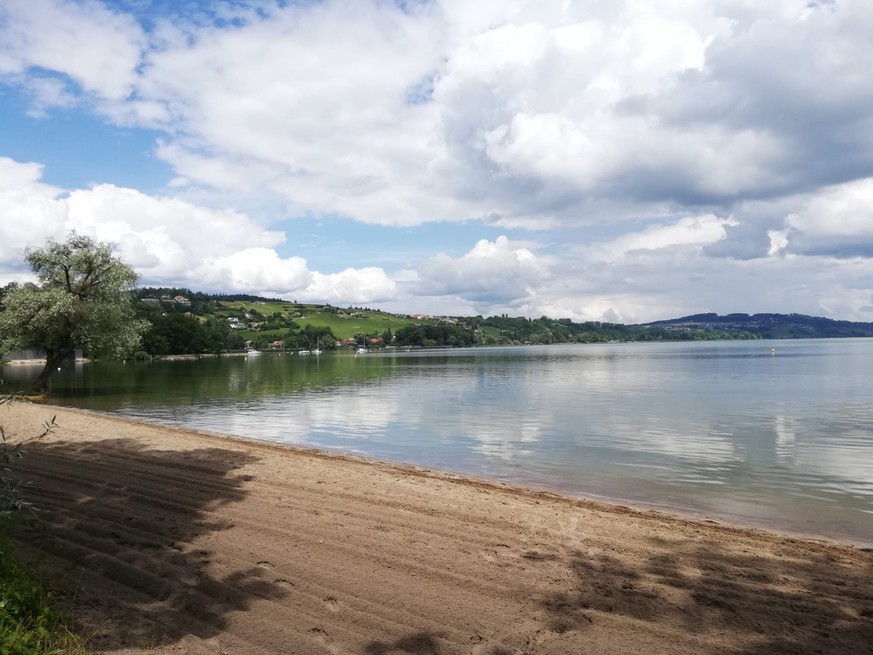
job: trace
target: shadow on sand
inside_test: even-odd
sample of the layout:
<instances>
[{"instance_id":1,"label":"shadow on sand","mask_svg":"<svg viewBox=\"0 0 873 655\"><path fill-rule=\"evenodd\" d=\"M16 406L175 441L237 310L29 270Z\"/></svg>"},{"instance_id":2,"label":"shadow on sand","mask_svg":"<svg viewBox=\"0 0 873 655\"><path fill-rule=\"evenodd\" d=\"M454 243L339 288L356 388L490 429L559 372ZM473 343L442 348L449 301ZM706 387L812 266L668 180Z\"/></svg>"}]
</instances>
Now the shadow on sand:
<instances>
[{"instance_id":1,"label":"shadow on sand","mask_svg":"<svg viewBox=\"0 0 873 655\"><path fill-rule=\"evenodd\" d=\"M621 614L640 621L672 625L689 634L708 634L726 630L756 645L740 652L746 655L836 653L873 653L873 557L865 568L856 562L843 562L823 547L817 554L795 551L802 542L786 539L779 560L765 561L753 554L734 554L712 540L683 544L669 543L671 554L653 556L644 569L628 568L616 557L603 554L592 558L578 551L570 553L567 563L576 581L574 592L550 595L542 602L555 633L584 628L597 620L598 612ZM663 546L660 540L653 540L653 552Z\"/></svg>"},{"instance_id":2,"label":"shadow on sand","mask_svg":"<svg viewBox=\"0 0 873 655\"><path fill-rule=\"evenodd\" d=\"M372 641L365 646L364 651L365 655L393 655L396 653L400 653L412 655L440 655L440 649L435 637L426 632L420 632L403 637L391 643L379 641Z\"/></svg>"},{"instance_id":3,"label":"shadow on sand","mask_svg":"<svg viewBox=\"0 0 873 655\"><path fill-rule=\"evenodd\" d=\"M101 650L127 646L157 646L172 643L189 634L206 639L219 634L226 625L228 612L246 609L253 598L279 599L285 595L281 587L260 577L263 573L259 568L215 574L210 567L210 551L201 544L209 534L232 526L209 518L213 509L245 498L247 477L238 470L257 459L247 454L216 448L182 451L150 450L132 441L119 439L70 444L56 439L31 445L18 470L27 483L26 494L39 510L35 518L18 527L15 537L27 553L40 559L40 567L61 576L59 583L74 593L75 616L90 649Z\"/></svg>"}]
</instances>

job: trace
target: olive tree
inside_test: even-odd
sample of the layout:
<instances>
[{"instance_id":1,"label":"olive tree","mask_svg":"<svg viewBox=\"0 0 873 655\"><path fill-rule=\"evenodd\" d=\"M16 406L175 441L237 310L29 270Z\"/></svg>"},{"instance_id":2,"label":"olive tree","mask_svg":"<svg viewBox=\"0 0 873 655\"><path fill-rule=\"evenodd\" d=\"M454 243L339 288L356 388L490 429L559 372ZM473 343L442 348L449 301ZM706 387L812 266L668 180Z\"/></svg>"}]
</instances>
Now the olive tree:
<instances>
[{"instance_id":1,"label":"olive tree","mask_svg":"<svg viewBox=\"0 0 873 655\"><path fill-rule=\"evenodd\" d=\"M131 302L131 291L137 279L135 271L112 254L110 245L73 233L63 242L50 241L42 248L25 250L25 258L38 278L36 283L17 284L5 289L0 304L0 352L32 349L45 351L46 365L33 384L31 390L46 391L50 376L79 345L94 354L121 357L135 350L148 323L136 318Z\"/></svg>"}]
</instances>

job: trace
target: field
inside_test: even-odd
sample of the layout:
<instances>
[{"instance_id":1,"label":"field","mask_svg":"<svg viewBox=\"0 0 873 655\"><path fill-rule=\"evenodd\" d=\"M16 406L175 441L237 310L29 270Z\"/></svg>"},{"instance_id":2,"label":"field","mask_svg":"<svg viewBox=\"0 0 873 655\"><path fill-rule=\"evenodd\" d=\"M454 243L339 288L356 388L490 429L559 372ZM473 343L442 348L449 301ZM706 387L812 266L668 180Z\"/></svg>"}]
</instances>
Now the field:
<instances>
[{"instance_id":1,"label":"field","mask_svg":"<svg viewBox=\"0 0 873 655\"><path fill-rule=\"evenodd\" d=\"M214 315L224 318L231 316L256 312L266 317L278 313L292 320L301 328L308 324L314 327L328 327L338 339L348 339L357 334L364 334L370 336L382 336L385 331L390 329L392 333L403 327L418 324L432 324L437 321L429 319L413 319L374 310L347 308L286 302L257 302L231 301L221 303L221 308L215 311ZM247 338L259 333L247 330L242 333ZM279 339L280 331L261 331L260 335L275 333Z\"/></svg>"}]
</instances>

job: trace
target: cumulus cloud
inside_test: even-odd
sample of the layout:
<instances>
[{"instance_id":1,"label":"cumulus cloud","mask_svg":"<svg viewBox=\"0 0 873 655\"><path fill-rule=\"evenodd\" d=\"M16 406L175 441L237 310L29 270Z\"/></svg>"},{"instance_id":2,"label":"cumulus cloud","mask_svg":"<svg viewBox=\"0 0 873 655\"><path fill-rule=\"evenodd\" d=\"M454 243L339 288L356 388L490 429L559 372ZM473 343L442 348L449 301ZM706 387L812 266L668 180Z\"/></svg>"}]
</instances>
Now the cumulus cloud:
<instances>
[{"instance_id":1,"label":"cumulus cloud","mask_svg":"<svg viewBox=\"0 0 873 655\"><path fill-rule=\"evenodd\" d=\"M0 52L0 69L13 82L32 86L37 108L71 102L67 80L94 99L99 110L118 123L147 126L165 133L157 152L177 170L177 186L196 185L224 192L256 193L268 189L282 198L290 214L329 213L391 226L476 217L508 226L597 222L605 205L621 215L659 212L665 204L689 214L716 205L727 215L731 204L846 181L873 170L869 111L873 92L864 75L873 63L869 34L873 19L865 3L770 3L752 8L718 2L568 2L528 3L499 1L404 4L379 2L239 3L179 11L150 21L94 1L36 0L6 3L0 14L7 38Z\"/></svg>"},{"instance_id":2,"label":"cumulus cloud","mask_svg":"<svg viewBox=\"0 0 873 655\"><path fill-rule=\"evenodd\" d=\"M0 272L8 268L10 279L13 272L21 273L24 266L21 254L25 248L39 246L48 238L63 229L67 216L66 206L59 198L61 191L42 182L42 166L34 163L20 163L6 157L0 157Z\"/></svg>"},{"instance_id":3,"label":"cumulus cloud","mask_svg":"<svg viewBox=\"0 0 873 655\"><path fill-rule=\"evenodd\" d=\"M850 263L834 258L797 256L765 257L748 260L729 259L715 260L696 247L632 251L619 260L566 262L561 265L559 274L538 287L526 314L532 316L568 317L577 320L602 320L625 323L646 322L708 311L724 314L734 312L772 312L776 306L780 312L842 317L850 316L856 320L873 320L870 287L863 276L873 274L873 261L858 259Z\"/></svg>"},{"instance_id":4,"label":"cumulus cloud","mask_svg":"<svg viewBox=\"0 0 873 655\"><path fill-rule=\"evenodd\" d=\"M425 258L394 274L375 267L345 268L337 272L312 270L305 259L277 253L285 235L264 228L239 211L213 209L171 197L156 196L108 184L67 192L42 182L42 166L0 157L0 284L27 274L20 255L24 247L39 247L49 238L62 238L72 229L112 243L118 253L140 273L144 284L177 284L208 291L243 292L332 304L373 304L408 312L411 306L428 313L542 315L587 320L641 322L703 311L792 311L869 320L873 311L869 281L873 275L872 258L801 253L802 242L848 244L872 236L864 218L871 202L870 183L835 187L818 196L807 196L784 222L785 230L770 230L772 256L717 259L708 251L726 239L735 219L706 214L659 222L626 235L581 246L570 240L564 244L537 244L509 239L479 240L461 257L441 254ZM843 214L848 218L833 225L826 218Z\"/></svg>"},{"instance_id":5,"label":"cumulus cloud","mask_svg":"<svg viewBox=\"0 0 873 655\"><path fill-rule=\"evenodd\" d=\"M499 305L516 302L527 297L532 292L532 287L546 275L546 268L528 248L514 244L504 235L493 241L481 240L468 252L460 258L452 258L444 254L437 255L421 263L417 268L420 280L417 292L421 295L453 295L486 305Z\"/></svg>"},{"instance_id":6,"label":"cumulus cloud","mask_svg":"<svg viewBox=\"0 0 873 655\"><path fill-rule=\"evenodd\" d=\"M566 245L550 256L501 238L494 242L480 241L469 253L455 259L442 254L419 264L414 279L406 278L402 287L409 293L425 297L430 308L431 299L454 299L455 313L474 313L564 317L579 321L645 322L707 311L723 313L780 311L873 320L872 294L865 276L873 273L873 259L856 258L849 262L835 257L800 255L778 251L767 257L766 252L751 258L715 258L708 250L722 242L734 219L704 215L661 224L593 246ZM778 243L775 231L769 238Z\"/></svg>"},{"instance_id":7,"label":"cumulus cloud","mask_svg":"<svg viewBox=\"0 0 873 655\"><path fill-rule=\"evenodd\" d=\"M348 268L338 273L322 273L310 270L305 259L298 257L282 258L274 248L285 240L284 234L266 230L238 211L209 209L176 198L151 196L136 190L106 184L67 193L41 182L42 167L0 157L0 283L22 277L26 273L22 256L23 248L41 247L49 238L62 239L72 230L111 244L118 255L138 272L144 284L188 285L198 290L257 293L274 296L343 303L358 303L389 299L396 293L396 285L382 269L370 267L359 269Z\"/></svg>"},{"instance_id":8,"label":"cumulus cloud","mask_svg":"<svg viewBox=\"0 0 873 655\"><path fill-rule=\"evenodd\" d=\"M678 246L707 246L725 238L727 227L737 224L730 219L721 219L711 214L701 216L687 217L672 224L651 226L640 232L629 233L605 243L595 246L594 251L609 260L615 260L630 252L640 250L656 250Z\"/></svg>"},{"instance_id":9,"label":"cumulus cloud","mask_svg":"<svg viewBox=\"0 0 873 655\"><path fill-rule=\"evenodd\" d=\"M192 263L209 256L226 256L243 249L274 246L284 241L284 235L264 230L242 213L231 210L213 210L170 197L154 197L132 189L103 184L86 190L75 190L67 196L68 217L66 227L102 240L118 244L121 255L139 267L143 276L168 280L190 275Z\"/></svg>"},{"instance_id":10,"label":"cumulus cloud","mask_svg":"<svg viewBox=\"0 0 873 655\"><path fill-rule=\"evenodd\" d=\"M280 295L307 287L313 277L304 259L296 257L285 259L280 258L274 250L263 248L246 248L222 257L210 257L201 263L191 275L193 279L208 280L213 287L231 292L245 292L253 289L268 295Z\"/></svg>"},{"instance_id":11,"label":"cumulus cloud","mask_svg":"<svg viewBox=\"0 0 873 655\"><path fill-rule=\"evenodd\" d=\"M789 251L807 254L826 254L840 257L871 256L873 252L873 178L867 178L831 188L811 198L796 212L789 215L785 221L787 232L783 234L785 241L783 248Z\"/></svg>"},{"instance_id":12,"label":"cumulus cloud","mask_svg":"<svg viewBox=\"0 0 873 655\"><path fill-rule=\"evenodd\" d=\"M95 1L35 0L5 3L0 16L6 37L0 53L0 71L13 83L32 86L36 110L72 102L69 81L115 122L151 127L165 133L157 152L178 171L177 184L251 193L266 189L281 196L289 213L323 212L391 226L476 217L510 226L597 222L603 206L635 206L637 216L667 205L690 212L717 205L727 214L731 203L846 181L873 170L869 108L873 93L864 73L873 65L869 35L873 17L865 3L769 3L753 8L716 2L553 2L533 4L503 1L414 3L236 3L181 11L149 21Z\"/></svg>"},{"instance_id":13,"label":"cumulus cloud","mask_svg":"<svg viewBox=\"0 0 873 655\"><path fill-rule=\"evenodd\" d=\"M98 1L11 0L0 5L0 27L4 33L0 44L0 75L19 75L33 68L45 71L44 75L61 73L86 92L107 100L122 100L132 92L145 38L142 29L131 16L111 10ZM70 96L57 78L52 81L54 88L49 96L45 91L46 78L38 75L31 78L20 78L26 86L31 85L41 104L52 104L52 96L59 99L61 104L69 104Z\"/></svg>"},{"instance_id":14,"label":"cumulus cloud","mask_svg":"<svg viewBox=\"0 0 873 655\"><path fill-rule=\"evenodd\" d=\"M352 298L359 303L368 303L389 300L395 296L397 289L396 283L381 268L371 267L367 267L360 269L348 268L334 274L314 274L311 284L303 291L300 297L314 302L327 301L335 303L339 303Z\"/></svg>"},{"instance_id":15,"label":"cumulus cloud","mask_svg":"<svg viewBox=\"0 0 873 655\"><path fill-rule=\"evenodd\" d=\"M87 189L62 190L43 184L41 166L0 159L0 276L20 275L17 252L73 228L112 241L148 280L337 302L425 302L424 309L642 320L704 310L840 312L843 317L870 318L871 297L865 277L873 243L869 217L873 196L873 87L868 80L873 61L873 5L855 0L836 3L725 3L717 0L525 2L521 0L441 0L419 3L321 1L317 2L160 3L170 13L155 16L153 3L109 3L96 0L13 0L0 5L0 82L25 90L32 115L49 121L53 111L87 111L112 124L147 128L156 134L154 154L172 167L175 179L157 194L101 182ZM315 272L303 258L280 254L284 235L269 229L269 221L322 214L393 227L462 221L498 226L510 237L481 241L463 256L425 253L396 273L368 267ZM29 220L26 232L10 226Z\"/></svg>"},{"instance_id":16,"label":"cumulus cloud","mask_svg":"<svg viewBox=\"0 0 873 655\"><path fill-rule=\"evenodd\" d=\"M432 216L456 212L450 196L421 192L430 186L428 164L441 150L433 137L437 115L428 99L429 82L440 59L440 28L424 10L410 13L386 3L325 3L275 9L269 20L255 21L232 32L205 28L196 32L194 39L150 53L138 89L141 100L162 104L178 138L171 138L158 150L186 182L221 188L241 184L247 189L268 188L283 195L292 214L319 211L349 215L363 221L393 224L420 222L422 207Z\"/></svg>"}]
</instances>

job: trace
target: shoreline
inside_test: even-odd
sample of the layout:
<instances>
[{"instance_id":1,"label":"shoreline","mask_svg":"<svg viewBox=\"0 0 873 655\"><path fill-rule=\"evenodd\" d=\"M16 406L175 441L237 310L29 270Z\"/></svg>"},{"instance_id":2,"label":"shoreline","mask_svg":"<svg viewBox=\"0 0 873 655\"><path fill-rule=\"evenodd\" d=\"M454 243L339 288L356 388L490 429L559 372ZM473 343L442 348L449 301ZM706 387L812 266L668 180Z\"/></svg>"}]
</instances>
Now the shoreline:
<instances>
[{"instance_id":1,"label":"shoreline","mask_svg":"<svg viewBox=\"0 0 873 655\"><path fill-rule=\"evenodd\" d=\"M794 539L854 549L864 552L873 552L873 542L815 533L790 530L774 526L745 523L740 517L701 514L670 505L614 498L592 494L578 495L545 486L525 485L506 480L450 471L445 469L383 459L336 450L262 440L255 437L246 437L142 420L122 415L81 408L46 404L42 406L133 425L151 426L182 434L192 434L211 439L232 441L240 444L280 452L289 451L298 455L359 464L395 471L398 475L415 475L426 479L447 480L455 483L529 498L563 503L606 512L630 513L716 528L741 533L769 535L783 539Z\"/></svg>"},{"instance_id":2,"label":"shoreline","mask_svg":"<svg viewBox=\"0 0 873 655\"><path fill-rule=\"evenodd\" d=\"M221 439L237 440L257 447L262 445L315 456L324 456L383 466L396 467L398 471L417 472L433 477L451 479L461 482L467 480L474 484L490 485L497 489L509 492L537 495L574 502L587 503L608 508L619 507L644 514L653 513L682 520L723 527L736 530L769 533L783 537L828 543L857 549L873 551L873 536L869 539L849 534L830 534L809 530L793 529L775 524L765 518L757 522L746 517L715 512L708 513L692 508L662 502L613 497L592 492L575 492L544 484L526 483L463 472L457 472L442 468L351 453L346 451L265 440L228 433L222 433L159 422L151 422L123 415L82 408L47 404L44 406L135 424L149 425Z\"/></svg>"},{"instance_id":3,"label":"shoreline","mask_svg":"<svg viewBox=\"0 0 873 655\"><path fill-rule=\"evenodd\" d=\"M618 653L638 651L643 642L654 653L868 652L873 639L873 554L840 541L802 538L790 534L689 518L655 509L618 504L357 456L161 425L84 410L18 403L0 412L0 421L9 435L23 437L56 414L60 430L29 448L20 468L41 511L36 526L16 536L26 552L43 559L77 590L74 612L94 650L128 653L282 652L477 653Z\"/></svg>"}]
</instances>

